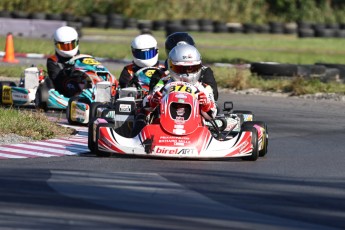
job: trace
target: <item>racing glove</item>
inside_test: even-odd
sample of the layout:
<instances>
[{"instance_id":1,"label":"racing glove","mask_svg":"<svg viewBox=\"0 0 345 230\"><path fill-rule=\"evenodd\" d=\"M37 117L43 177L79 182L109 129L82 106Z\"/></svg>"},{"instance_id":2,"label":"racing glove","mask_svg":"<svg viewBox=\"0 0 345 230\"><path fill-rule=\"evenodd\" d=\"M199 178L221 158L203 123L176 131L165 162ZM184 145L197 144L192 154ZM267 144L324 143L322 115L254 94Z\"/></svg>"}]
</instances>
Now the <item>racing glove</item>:
<instances>
[{"instance_id":1,"label":"racing glove","mask_svg":"<svg viewBox=\"0 0 345 230\"><path fill-rule=\"evenodd\" d=\"M149 101L149 105L151 108L155 108L156 107L160 104L160 100L162 99L162 93L158 91L157 92L156 91L152 97L151 97Z\"/></svg>"},{"instance_id":2,"label":"racing glove","mask_svg":"<svg viewBox=\"0 0 345 230\"><path fill-rule=\"evenodd\" d=\"M198 99L200 107L203 112L207 112L211 109L212 105L212 103L204 92L200 92L198 95Z\"/></svg>"}]
</instances>

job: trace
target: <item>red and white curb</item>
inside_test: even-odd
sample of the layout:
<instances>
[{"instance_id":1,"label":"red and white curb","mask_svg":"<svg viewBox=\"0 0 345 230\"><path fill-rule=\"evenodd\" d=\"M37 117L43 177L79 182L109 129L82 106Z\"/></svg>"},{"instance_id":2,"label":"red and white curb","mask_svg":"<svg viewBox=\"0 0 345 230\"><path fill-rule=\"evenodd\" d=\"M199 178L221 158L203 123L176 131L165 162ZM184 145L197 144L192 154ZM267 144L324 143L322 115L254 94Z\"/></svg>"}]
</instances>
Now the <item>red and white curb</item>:
<instances>
[{"instance_id":1,"label":"red and white curb","mask_svg":"<svg viewBox=\"0 0 345 230\"><path fill-rule=\"evenodd\" d=\"M27 158L50 157L73 156L82 154L90 152L87 146L87 127L73 127L76 128L79 134L71 137L52 139L40 141L22 143L14 144L6 144L0 145L0 159L20 159Z\"/></svg>"}]
</instances>

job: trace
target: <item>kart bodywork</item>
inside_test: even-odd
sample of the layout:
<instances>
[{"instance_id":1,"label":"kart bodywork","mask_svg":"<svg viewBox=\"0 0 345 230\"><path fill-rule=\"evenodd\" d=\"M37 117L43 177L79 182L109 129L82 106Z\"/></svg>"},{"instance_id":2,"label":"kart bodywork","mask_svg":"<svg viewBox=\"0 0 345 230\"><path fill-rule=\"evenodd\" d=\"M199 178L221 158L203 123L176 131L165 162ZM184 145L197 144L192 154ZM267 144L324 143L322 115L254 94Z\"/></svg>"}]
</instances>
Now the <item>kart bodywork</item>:
<instances>
[{"instance_id":1,"label":"kart bodywork","mask_svg":"<svg viewBox=\"0 0 345 230\"><path fill-rule=\"evenodd\" d=\"M215 158L226 158L239 157L245 160L255 160L260 156L264 156L267 152L268 137L266 123L258 121L253 121L254 115L249 111L232 111L232 102L226 102L224 105L225 114L220 114L214 119L206 122L200 113L199 103L197 99L197 90L193 85L183 82L174 82L168 84L163 88L168 92L162 99L159 108L159 113L151 113L148 124L142 129L138 135L130 136L131 129L135 120L136 106L136 102L134 97L126 97L120 98L116 101L117 106L105 109L100 109L101 112L93 119L89 122L89 132L88 145L90 150L100 156L109 156L113 154L131 155L176 158L204 158L208 159Z\"/></svg>"}]
</instances>

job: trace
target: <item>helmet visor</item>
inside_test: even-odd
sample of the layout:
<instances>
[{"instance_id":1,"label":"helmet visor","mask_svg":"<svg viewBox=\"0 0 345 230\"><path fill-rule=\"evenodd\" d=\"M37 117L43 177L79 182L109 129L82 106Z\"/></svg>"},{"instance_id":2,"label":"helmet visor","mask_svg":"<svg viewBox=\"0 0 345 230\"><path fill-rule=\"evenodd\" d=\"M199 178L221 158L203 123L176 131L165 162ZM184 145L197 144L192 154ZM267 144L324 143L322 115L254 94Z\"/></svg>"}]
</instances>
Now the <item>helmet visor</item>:
<instances>
[{"instance_id":1,"label":"helmet visor","mask_svg":"<svg viewBox=\"0 0 345 230\"><path fill-rule=\"evenodd\" d=\"M70 51L74 49L78 46L79 42L77 39L75 40L74 40L70 42L55 42L56 47L60 50L65 51Z\"/></svg>"},{"instance_id":2,"label":"helmet visor","mask_svg":"<svg viewBox=\"0 0 345 230\"><path fill-rule=\"evenodd\" d=\"M175 65L171 63L170 64L170 69L174 72L178 74L197 73L195 72L198 72L202 67L202 65L201 64L186 66L179 65Z\"/></svg>"},{"instance_id":3,"label":"helmet visor","mask_svg":"<svg viewBox=\"0 0 345 230\"><path fill-rule=\"evenodd\" d=\"M154 58L158 53L158 49L157 48L141 49L136 49L132 48L132 53L135 58L143 60L146 60Z\"/></svg>"}]
</instances>

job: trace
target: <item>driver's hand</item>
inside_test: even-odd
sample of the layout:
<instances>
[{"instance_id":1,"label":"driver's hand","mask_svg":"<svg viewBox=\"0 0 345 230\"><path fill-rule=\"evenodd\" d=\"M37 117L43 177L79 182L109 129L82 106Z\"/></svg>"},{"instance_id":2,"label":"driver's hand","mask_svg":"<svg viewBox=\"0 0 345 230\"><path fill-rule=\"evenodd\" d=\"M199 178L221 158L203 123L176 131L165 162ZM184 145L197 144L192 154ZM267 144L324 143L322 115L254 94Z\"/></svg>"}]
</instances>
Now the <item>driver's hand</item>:
<instances>
[{"instance_id":1,"label":"driver's hand","mask_svg":"<svg viewBox=\"0 0 345 230\"><path fill-rule=\"evenodd\" d=\"M198 95L198 99L199 103L200 106L202 111L207 112L211 109L212 105L211 101L209 99L205 93L204 92L200 92Z\"/></svg>"},{"instance_id":2,"label":"driver's hand","mask_svg":"<svg viewBox=\"0 0 345 230\"><path fill-rule=\"evenodd\" d=\"M153 96L149 99L149 106L153 108L157 107L159 105L162 98L162 93L158 91L156 92L155 92Z\"/></svg>"}]
</instances>

